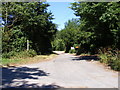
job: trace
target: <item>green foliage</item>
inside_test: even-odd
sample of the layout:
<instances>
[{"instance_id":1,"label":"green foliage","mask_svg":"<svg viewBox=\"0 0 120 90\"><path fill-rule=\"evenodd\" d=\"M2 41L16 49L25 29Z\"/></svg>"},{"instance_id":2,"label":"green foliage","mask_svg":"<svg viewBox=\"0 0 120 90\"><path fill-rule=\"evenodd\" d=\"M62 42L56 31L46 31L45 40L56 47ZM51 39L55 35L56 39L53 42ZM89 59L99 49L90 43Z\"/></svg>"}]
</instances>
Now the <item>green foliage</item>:
<instances>
[{"instance_id":1,"label":"green foliage","mask_svg":"<svg viewBox=\"0 0 120 90\"><path fill-rule=\"evenodd\" d=\"M15 56L16 52L12 51L11 52L5 53L2 54L2 58L9 58L13 56Z\"/></svg>"},{"instance_id":2,"label":"green foliage","mask_svg":"<svg viewBox=\"0 0 120 90\"><path fill-rule=\"evenodd\" d=\"M101 58L100 62L103 63L107 64L107 59L108 59L106 54L102 53L101 53L99 57Z\"/></svg>"},{"instance_id":3,"label":"green foliage","mask_svg":"<svg viewBox=\"0 0 120 90\"><path fill-rule=\"evenodd\" d=\"M52 45L53 45L53 50L58 51L64 51L65 47L65 45L62 39L55 39Z\"/></svg>"},{"instance_id":4,"label":"green foliage","mask_svg":"<svg viewBox=\"0 0 120 90\"><path fill-rule=\"evenodd\" d=\"M65 23L65 28L59 32L59 38L62 39L65 45L65 52L68 53L71 47L76 43L78 43L78 41L76 40L78 40L76 35L78 35L77 32L78 34L79 24L80 24L79 20L75 19L70 19L72 20L67 20L69 21Z\"/></svg>"},{"instance_id":5,"label":"green foliage","mask_svg":"<svg viewBox=\"0 0 120 90\"><path fill-rule=\"evenodd\" d=\"M21 61L20 59L15 59L14 61L14 59L2 58L2 65L7 65L13 63L19 64L17 63Z\"/></svg>"},{"instance_id":6,"label":"green foliage","mask_svg":"<svg viewBox=\"0 0 120 90\"><path fill-rule=\"evenodd\" d=\"M75 49L72 49L68 52L71 53L76 53Z\"/></svg>"},{"instance_id":7,"label":"green foliage","mask_svg":"<svg viewBox=\"0 0 120 90\"><path fill-rule=\"evenodd\" d=\"M7 30L1 33L3 33L2 36L3 34L2 39L2 43L3 49L2 47L2 52L5 53L13 51L17 51L15 52L21 51L26 49L27 38L25 37L23 32L20 32L19 28L18 30L12 29L8 30Z\"/></svg>"},{"instance_id":8,"label":"green foliage","mask_svg":"<svg viewBox=\"0 0 120 90\"><path fill-rule=\"evenodd\" d=\"M120 71L120 51L110 49L108 50L102 49L104 50L100 50L100 54L99 57L101 58L100 61L102 63L104 63L111 67L112 69Z\"/></svg>"},{"instance_id":9,"label":"green foliage","mask_svg":"<svg viewBox=\"0 0 120 90\"><path fill-rule=\"evenodd\" d=\"M33 57L37 54L36 53L34 50L30 50L28 51L23 51L16 53L14 57L20 58Z\"/></svg>"},{"instance_id":10,"label":"green foliage","mask_svg":"<svg viewBox=\"0 0 120 90\"><path fill-rule=\"evenodd\" d=\"M8 59L13 58L20 58L33 57L38 54L33 50L29 50L27 51L22 51L18 52L12 51L8 53L4 53L2 54L2 58L10 58Z\"/></svg>"},{"instance_id":11,"label":"green foliage","mask_svg":"<svg viewBox=\"0 0 120 90\"><path fill-rule=\"evenodd\" d=\"M53 36L56 32L56 25L50 20L54 19L51 17L53 16L52 13L48 12L47 11L47 7L50 6L46 3L40 2L3 2L2 5L3 9L2 11L3 15L2 18L5 22L6 20L9 22L5 23L5 26L3 34L3 52L17 51L21 51L26 49L26 41L28 40L30 41L31 49L34 49L37 53L38 54L43 54L50 53L52 50L51 41L53 37ZM6 46L8 47L5 47Z\"/></svg>"},{"instance_id":12,"label":"green foliage","mask_svg":"<svg viewBox=\"0 0 120 90\"><path fill-rule=\"evenodd\" d=\"M35 50L28 50L27 52L29 57L33 57L38 54L36 52Z\"/></svg>"},{"instance_id":13,"label":"green foliage","mask_svg":"<svg viewBox=\"0 0 120 90\"><path fill-rule=\"evenodd\" d=\"M71 8L75 11L75 15L78 16L80 16L80 22L79 31L80 29L78 36L80 47L79 52L77 54L84 52L87 53L85 52L97 53L98 48L102 47L113 46L120 49L120 24L119 26L120 18L119 16L120 12L120 8L119 10L120 5L119 2L81 2L75 2L74 4L73 2Z\"/></svg>"}]
</instances>

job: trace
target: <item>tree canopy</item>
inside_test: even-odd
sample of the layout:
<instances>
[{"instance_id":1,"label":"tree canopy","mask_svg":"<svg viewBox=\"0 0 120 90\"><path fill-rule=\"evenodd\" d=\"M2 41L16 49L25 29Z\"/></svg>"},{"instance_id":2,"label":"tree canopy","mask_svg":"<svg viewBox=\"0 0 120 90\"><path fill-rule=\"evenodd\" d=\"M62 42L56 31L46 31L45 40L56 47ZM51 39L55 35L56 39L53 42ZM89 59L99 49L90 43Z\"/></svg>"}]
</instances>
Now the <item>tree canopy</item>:
<instances>
[{"instance_id":1,"label":"tree canopy","mask_svg":"<svg viewBox=\"0 0 120 90\"><path fill-rule=\"evenodd\" d=\"M78 45L79 46L79 50L78 50L77 54L83 53L87 53L89 52L95 54L93 53L98 53L99 48L106 47L116 48L120 49L120 11L119 6L120 8L120 2L76 2L72 3L70 8L75 12L74 14L80 18L78 19L67 20L69 21L65 23L65 28L59 32L59 36L56 36L60 38L64 41L64 43L66 48L66 52L69 52L71 46L72 48L74 45Z\"/></svg>"},{"instance_id":2,"label":"tree canopy","mask_svg":"<svg viewBox=\"0 0 120 90\"><path fill-rule=\"evenodd\" d=\"M120 8L120 2L85 2L81 3L79 2L75 2L77 3L72 3L72 7L71 8L75 11L75 15L78 16L80 16L80 22L81 22L80 26L80 30L85 33L84 38L86 37L88 39L81 40L81 46L86 50L91 50L95 52L98 48L103 47L109 47L107 46L113 47L120 48L120 17L120 11L119 6ZM87 48L87 49L84 48L88 47Z\"/></svg>"},{"instance_id":3,"label":"tree canopy","mask_svg":"<svg viewBox=\"0 0 120 90\"><path fill-rule=\"evenodd\" d=\"M34 49L38 54L42 54L49 53L52 51L51 40L56 32L57 31L56 26L54 23L52 23L53 16L51 12L47 12L47 8L49 5L49 4L41 2L3 2L2 4L3 8L2 13L3 13L2 17L5 23L5 25L3 35L3 52L8 52L12 50L15 50L15 48L18 50L26 49L26 43L27 39L30 41L31 49ZM5 47L6 46L8 47Z\"/></svg>"}]
</instances>

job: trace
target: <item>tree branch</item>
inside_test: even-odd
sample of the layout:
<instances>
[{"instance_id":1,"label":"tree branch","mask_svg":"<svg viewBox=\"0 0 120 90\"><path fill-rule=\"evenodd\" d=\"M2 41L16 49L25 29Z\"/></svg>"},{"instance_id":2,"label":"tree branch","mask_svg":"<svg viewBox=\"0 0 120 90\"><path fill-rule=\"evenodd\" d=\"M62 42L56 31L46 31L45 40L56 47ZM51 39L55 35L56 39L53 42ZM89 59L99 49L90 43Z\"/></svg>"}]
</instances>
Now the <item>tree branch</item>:
<instances>
[{"instance_id":1,"label":"tree branch","mask_svg":"<svg viewBox=\"0 0 120 90\"><path fill-rule=\"evenodd\" d=\"M13 26L15 22L16 20L17 22L18 17L17 17L13 20L12 24L7 26L9 28Z\"/></svg>"}]
</instances>

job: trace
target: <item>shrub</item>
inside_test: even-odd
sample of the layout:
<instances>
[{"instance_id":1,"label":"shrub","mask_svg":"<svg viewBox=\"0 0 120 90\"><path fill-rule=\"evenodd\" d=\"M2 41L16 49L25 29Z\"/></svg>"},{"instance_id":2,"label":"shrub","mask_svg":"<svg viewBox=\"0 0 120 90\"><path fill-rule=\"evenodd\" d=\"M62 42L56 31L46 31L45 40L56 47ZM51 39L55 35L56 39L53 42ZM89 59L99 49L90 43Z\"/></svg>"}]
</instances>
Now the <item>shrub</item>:
<instances>
[{"instance_id":1,"label":"shrub","mask_svg":"<svg viewBox=\"0 0 120 90\"><path fill-rule=\"evenodd\" d=\"M37 54L35 50L29 50L28 53L29 58L30 57L34 57L36 54L37 56Z\"/></svg>"},{"instance_id":2,"label":"shrub","mask_svg":"<svg viewBox=\"0 0 120 90\"><path fill-rule=\"evenodd\" d=\"M103 63L107 64L107 62L108 58L106 54L101 53L99 56L100 58L100 62Z\"/></svg>"},{"instance_id":3,"label":"shrub","mask_svg":"<svg viewBox=\"0 0 120 90\"><path fill-rule=\"evenodd\" d=\"M76 53L75 49L72 49L68 52L71 53Z\"/></svg>"},{"instance_id":4,"label":"shrub","mask_svg":"<svg viewBox=\"0 0 120 90\"><path fill-rule=\"evenodd\" d=\"M31 57L33 57L38 54L33 50L27 50L29 51L24 50L26 51L22 51L18 53L17 52L15 57L22 58Z\"/></svg>"},{"instance_id":5,"label":"shrub","mask_svg":"<svg viewBox=\"0 0 120 90\"><path fill-rule=\"evenodd\" d=\"M100 51L100 56L99 54L100 60L100 62L103 63L107 64L109 66L114 70L120 71L120 51L116 50L108 49L109 50L104 49Z\"/></svg>"},{"instance_id":6,"label":"shrub","mask_svg":"<svg viewBox=\"0 0 120 90\"><path fill-rule=\"evenodd\" d=\"M12 51L8 53L3 53L2 58L14 58L15 57L20 58L33 57L38 54L33 50L31 50L25 51L27 50L19 52Z\"/></svg>"},{"instance_id":7,"label":"shrub","mask_svg":"<svg viewBox=\"0 0 120 90\"><path fill-rule=\"evenodd\" d=\"M12 51L8 53L4 53L2 54L2 58L9 58L16 55L14 54L17 52Z\"/></svg>"}]
</instances>

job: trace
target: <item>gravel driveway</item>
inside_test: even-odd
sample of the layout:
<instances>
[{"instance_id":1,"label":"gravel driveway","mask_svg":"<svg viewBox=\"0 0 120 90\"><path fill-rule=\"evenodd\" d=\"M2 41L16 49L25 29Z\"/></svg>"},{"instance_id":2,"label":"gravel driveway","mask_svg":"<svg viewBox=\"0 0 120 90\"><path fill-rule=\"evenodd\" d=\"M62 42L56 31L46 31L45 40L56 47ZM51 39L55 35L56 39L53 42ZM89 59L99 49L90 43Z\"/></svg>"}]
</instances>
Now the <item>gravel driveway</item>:
<instances>
[{"instance_id":1,"label":"gravel driveway","mask_svg":"<svg viewBox=\"0 0 120 90\"><path fill-rule=\"evenodd\" d=\"M71 54L67 54L59 52L60 55L54 59L50 61L33 64L26 65L22 65L18 67L3 68L3 86L1 86L5 88L8 87L30 87L35 88L39 87L44 88L57 88L61 87L68 88L118 88L118 72L111 70L107 69L106 67L99 63L99 61L95 60L90 61L86 58L80 58ZM84 59L86 60L83 60Z\"/></svg>"}]
</instances>

